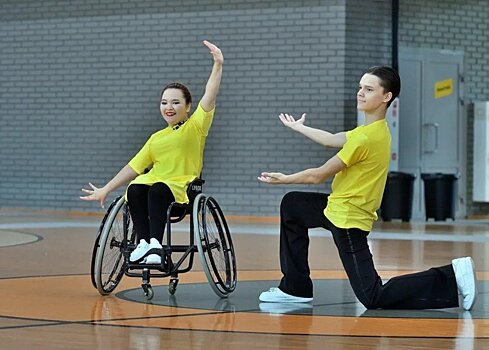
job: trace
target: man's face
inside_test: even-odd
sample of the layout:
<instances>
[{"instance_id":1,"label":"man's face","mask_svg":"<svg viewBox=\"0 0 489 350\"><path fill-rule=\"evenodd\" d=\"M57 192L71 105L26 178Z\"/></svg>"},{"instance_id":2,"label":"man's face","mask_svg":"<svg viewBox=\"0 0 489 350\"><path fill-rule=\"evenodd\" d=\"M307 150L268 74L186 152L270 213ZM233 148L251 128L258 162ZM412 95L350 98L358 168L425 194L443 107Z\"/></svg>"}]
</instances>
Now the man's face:
<instances>
[{"instance_id":1,"label":"man's face","mask_svg":"<svg viewBox=\"0 0 489 350\"><path fill-rule=\"evenodd\" d=\"M359 83L359 89L357 93L357 109L364 112L368 113L372 113L376 111L380 110L381 107L386 106L388 101L392 98L392 92L385 92L383 87L380 84L380 78L374 75L368 73L363 75Z\"/></svg>"}]
</instances>

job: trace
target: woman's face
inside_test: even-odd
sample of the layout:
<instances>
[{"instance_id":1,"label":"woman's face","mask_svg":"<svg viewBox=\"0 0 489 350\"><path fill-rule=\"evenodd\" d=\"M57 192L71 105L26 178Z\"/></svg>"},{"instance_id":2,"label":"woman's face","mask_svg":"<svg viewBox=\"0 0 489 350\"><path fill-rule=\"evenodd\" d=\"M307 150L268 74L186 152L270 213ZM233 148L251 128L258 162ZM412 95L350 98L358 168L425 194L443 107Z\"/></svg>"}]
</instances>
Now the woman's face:
<instances>
[{"instance_id":1,"label":"woman's face","mask_svg":"<svg viewBox=\"0 0 489 350\"><path fill-rule=\"evenodd\" d=\"M160 103L160 110L161 114L167 123L172 126L184 120L188 117L188 113L190 109L190 104L187 105L182 90L170 88L165 90L162 96Z\"/></svg>"}]
</instances>

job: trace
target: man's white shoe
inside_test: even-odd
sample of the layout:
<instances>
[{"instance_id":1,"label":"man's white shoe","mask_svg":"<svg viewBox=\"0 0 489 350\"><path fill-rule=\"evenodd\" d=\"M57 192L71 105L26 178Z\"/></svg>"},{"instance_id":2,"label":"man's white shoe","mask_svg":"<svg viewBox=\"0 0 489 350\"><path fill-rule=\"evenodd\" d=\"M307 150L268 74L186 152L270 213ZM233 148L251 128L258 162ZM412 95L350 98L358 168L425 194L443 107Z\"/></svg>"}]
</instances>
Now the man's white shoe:
<instances>
[{"instance_id":1,"label":"man's white shoe","mask_svg":"<svg viewBox=\"0 0 489 350\"><path fill-rule=\"evenodd\" d=\"M270 288L269 290L261 293L258 299L263 302L282 303L305 303L309 302L313 300L313 298L299 297L287 294L282 291L278 288Z\"/></svg>"},{"instance_id":2,"label":"man's white shoe","mask_svg":"<svg viewBox=\"0 0 489 350\"><path fill-rule=\"evenodd\" d=\"M452 265L454 270L457 286L460 293L463 297L463 301L462 305L465 310L470 310L472 307L474 305L477 293L476 284L476 276L475 272L474 263L471 257L465 257L452 260Z\"/></svg>"},{"instance_id":3,"label":"man's white shoe","mask_svg":"<svg viewBox=\"0 0 489 350\"><path fill-rule=\"evenodd\" d=\"M162 246L160 242L154 238L151 238L149 245L149 247L148 252L152 250L154 251L146 257L144 263L145 264L161 264L161 257L160 253L161 253ZM157 252L153 250L158 250L158 252Z\"/></svg>"},{"instance_id":4,"label":"man's white shoe","mask_svg":"<svg viewBox=\"0 0 489 350\"><path fill-rule=\"evenodd\" d=\"M136 262L140 261L149 250L149 244L143 239L141 239L140 242L136 248L131 252L130 257L130 262Z\"/></svg>"},{"instance_id":5,"label":"man's white shoe","mask_svg":"<svg viewBox=\"0 0 489 350\"><path fill-rule=\"evenodd\" d=\"M263 302L259 304L260 311L265 312L272 314L312 314L313 306L309 303L279 303Z\"/></svg>"}]
</instances>

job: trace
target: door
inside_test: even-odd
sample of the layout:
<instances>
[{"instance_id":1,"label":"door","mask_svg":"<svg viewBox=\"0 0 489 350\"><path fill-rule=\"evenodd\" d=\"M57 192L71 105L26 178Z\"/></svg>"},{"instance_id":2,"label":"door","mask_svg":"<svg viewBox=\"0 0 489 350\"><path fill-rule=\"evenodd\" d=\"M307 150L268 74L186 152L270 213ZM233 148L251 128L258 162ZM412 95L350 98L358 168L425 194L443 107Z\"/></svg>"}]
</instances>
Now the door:
<instances>
[{"instance_id":1,"label":"door","mask_svg":"<svg viewBox=\"0 0 489 350\"><path fill-rule=\"evenodd\" d=\"M458 63L444 62L439 60L428 60L423 64L424 70L422 79L423 89L425 92L423 96L421 135L422 143L422 149L421 158L423 171L427 172L460 173L461 169L459 150L460 143L459 136L460 125L459 124L459 81L460 71Z\"/></svg>"},{"instance_id":2,"label":"door","mask_svg":"<svg viewBox=\"0 0 489 350\"><path fill-rule=\"evenodd\" d=\"M417 178L414 185L413 218L425 218L424 201L424 188L421 178L422 173L440 173L461 175L457 182L456 209L456 217L463 217L465 213L465 185L466 143L465 139L466 131L463 109L463 53L459 52L440 50L402 48L400 52L399 71L402 83L400 99L399 132L399 170L415 174Z\"/></svg>"}]
</instances>

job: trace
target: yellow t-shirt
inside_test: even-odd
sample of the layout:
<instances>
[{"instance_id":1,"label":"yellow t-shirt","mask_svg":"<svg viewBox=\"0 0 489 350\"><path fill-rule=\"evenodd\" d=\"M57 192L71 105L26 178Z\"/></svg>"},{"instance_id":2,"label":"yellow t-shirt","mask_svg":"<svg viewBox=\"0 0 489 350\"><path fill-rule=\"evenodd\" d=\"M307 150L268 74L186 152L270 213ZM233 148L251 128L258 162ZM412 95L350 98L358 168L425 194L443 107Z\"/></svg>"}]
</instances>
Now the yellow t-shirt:
<instances>
[{"instance_id":1,"label":"yellow t-shirt","mask_svg":"<svg viewBox=\"0 0 489 350\"><path fill-rule=\"evenodd\" d=\"M335 175L332 185L332 192L328 199L328 203L323 214L336 226L340 228L356 228L366 231L370 231L374 222L377 218L376 210L380 207L388 172L390 157L391 137L386 120L382 119L368 125L362 125L346 133L346 143L336 155L347 165L345 169Z\"/></svg>"},{"instance_id":2,"label":"yellow t-shirt","mask_svg":"<svg viewBox=\"0 0 489 350\"><path fill-rule=\"evenodd\" d=\"M203 163L203 155L206 138L212 122L214 110L207 112L199 104L192 116L185 123L175 130L170 126L153 134L142 148L128 164L138 175L130 184L142 184L151 185L158 182L163 182L170 188L177 203L188 203L186 191L188 184L201 175ZM148 173L142 174L147 168L152 168Z\"/></svg>"}]
</instances>

